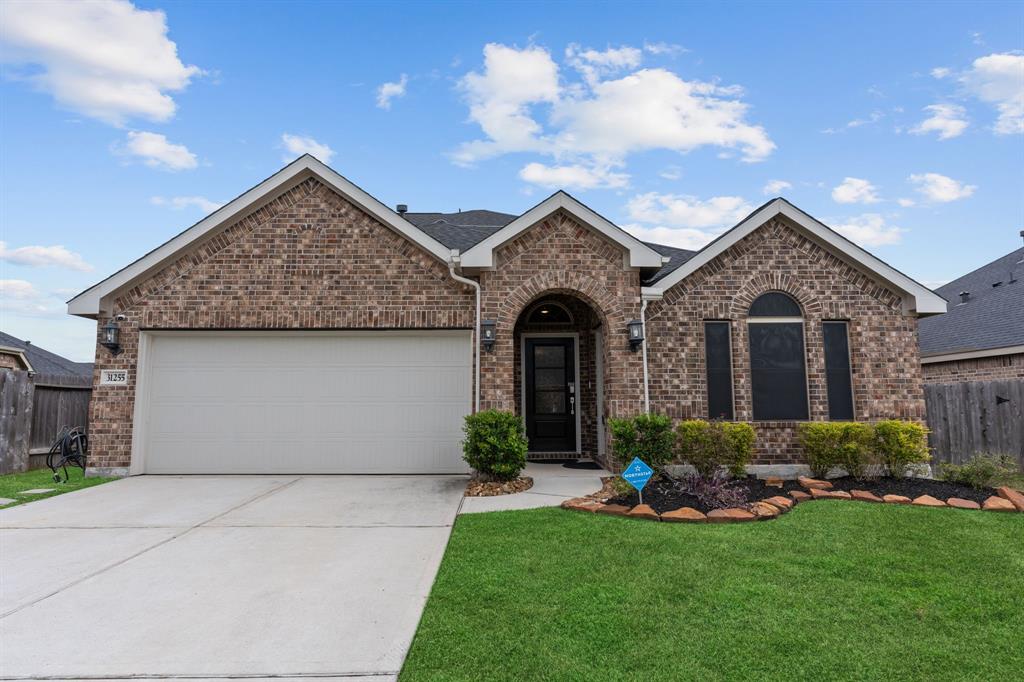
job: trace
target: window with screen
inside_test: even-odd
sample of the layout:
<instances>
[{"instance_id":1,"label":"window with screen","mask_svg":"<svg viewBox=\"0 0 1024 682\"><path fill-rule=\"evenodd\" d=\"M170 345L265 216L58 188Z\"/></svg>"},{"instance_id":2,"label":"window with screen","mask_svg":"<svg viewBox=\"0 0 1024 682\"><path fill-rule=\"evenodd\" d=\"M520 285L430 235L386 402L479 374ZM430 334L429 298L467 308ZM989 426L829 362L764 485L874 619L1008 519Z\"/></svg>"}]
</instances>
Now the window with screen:
<instances>
[{"instance_id":1,"label":"window with screen","mask_svg":"<svg viewBox=\"0 0 1024 682\"><path fill-rule=\"evenodd\" d=\"M854 412L848 330L848 324L844 321L825 321L823 325L823 338L825 354L827 394L830 420L854 420Z\"/></svg>"},{"instance_id":2,"label":"window with screen","mask_svg":"<svg viewBox=\"0 0 1024 682\"><path fill-rule=\"evenodd\" d=\"M734 418L733 401L730 330L728 321L706 321L704 325L705 335L705 349L707 385L708 415L710 419L721 419L730 420Z\"/></svg>"},{"instance_id":3,"label":"window with screen","mask_svg":"<svg viewBox=\"0 0 1024 682\"><path fill-rule=\"evenodd\" d=\"M807 393L803 322L801 310L796 301L786 294L779 292L767 292L751 303L748 320L753 418L759 421L782 420L808 420L808 398Z\"/></svg>"}]
</instances>

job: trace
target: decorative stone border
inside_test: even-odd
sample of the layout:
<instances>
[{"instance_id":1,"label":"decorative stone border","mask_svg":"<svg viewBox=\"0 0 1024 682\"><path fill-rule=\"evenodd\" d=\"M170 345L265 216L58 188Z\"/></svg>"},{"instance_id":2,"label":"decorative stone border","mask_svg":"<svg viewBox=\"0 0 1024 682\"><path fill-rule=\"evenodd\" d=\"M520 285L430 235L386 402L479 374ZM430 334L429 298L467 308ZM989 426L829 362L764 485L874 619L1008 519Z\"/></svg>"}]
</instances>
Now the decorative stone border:
<instances>
[{"instance_id":1,"label":"decorative stone border","mask_svg":"<svg viewBox=\"0 0 1024 682\"><path fill-rule=\"evenodd\" d=\"M705 514L691 507L686 507L658 514L650 505L642 504L632 507L615 504L608 504L592 497L573 498L563 502L561 507L571 510L667 522L700 523L731 523L773 519L789 511L798 503L817 500L847 500L883 504L905 504L924 507L947 507L961 509L1017 513L1024 513L1024 493L1005 486L996 489L997 495L991 496L980 505L974 501L953 497L943 501L928 495L922 495L914 499L898 495L885 495L880 498L869 491L859 490L844 491L832 490L831 482L801 477L797 481L808 491L790 491L788 496L778 495L754 502L746 508L714 509Z\"/></svg>"}]
</instances>

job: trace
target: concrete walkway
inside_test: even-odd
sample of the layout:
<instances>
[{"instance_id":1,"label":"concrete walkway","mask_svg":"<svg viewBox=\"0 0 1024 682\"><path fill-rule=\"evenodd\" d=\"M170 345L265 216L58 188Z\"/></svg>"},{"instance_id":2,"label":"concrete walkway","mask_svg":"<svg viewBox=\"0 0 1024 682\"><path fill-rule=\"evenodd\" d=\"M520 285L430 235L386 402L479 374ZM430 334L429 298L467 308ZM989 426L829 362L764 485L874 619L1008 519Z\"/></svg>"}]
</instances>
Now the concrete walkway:
<instances>
[{"instance_id":1,"label":"concrete walkway","mask_svg":"<svg viewBox=\"0 0 1024 682\"><path fill-rule=\"evenodd\" d=\"M528 491L514 494L489 497L466 497L463 501L459 514L494 511L515 510L554 506L559 506L564 500L594 493L602 488L601 478L609 476L609 472L602 469L593 470L568 468L559 463L548 463L530 462L521 475L533 477L534 485Z\"/></svg>"},{"instance_id":2,"label":"concrete walkway","mask_svg":"<svg viewBox=\"0 0 1024 682\"><path fill-rule=\"evenodd\" d=\"M131 478L0 511L0 678L142 678L307 677L368 680L394 679L402 665L445 548L467 478L463 476L225 476Z\"/></svg>"}]
</instances>

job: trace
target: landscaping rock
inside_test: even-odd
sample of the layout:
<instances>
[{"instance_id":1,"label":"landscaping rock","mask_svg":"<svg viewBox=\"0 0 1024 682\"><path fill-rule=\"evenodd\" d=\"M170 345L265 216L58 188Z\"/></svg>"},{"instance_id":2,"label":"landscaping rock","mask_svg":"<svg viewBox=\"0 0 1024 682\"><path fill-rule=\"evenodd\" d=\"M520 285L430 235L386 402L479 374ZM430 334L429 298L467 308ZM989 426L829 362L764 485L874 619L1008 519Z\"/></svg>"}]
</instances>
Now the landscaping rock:
<instances>
[{"instance_id":1,"label":"landscaping rock","mask_svg":"<svg viewBox=\"0 0 1024 682\"><path fill-rule=\"evenodd\" d=\"M790 491L789 494L795 503L803 502L812 499L810 495L802 491Z\"/></svg>"},{"instance_id":2,"label":"landscaping rock","mask_svg":"<svg viewBox=\"0 0 1024 682\"><path fill-rule=\"evenodd\" d=\"M775 476L765 478L765 485L773 487L782 488L784 484L783 478Z\"/></svg>"},{"instance_id":3,"label":"landscaping rock","mask_svg":"<svg viewBox=\"0 0 1024 682\"><path fill-rule=\"evenodd\" d=\"M601 514L625 516L629 513L630 508L623 505L613 504L603 504L594 512Z\"/></svg>"},{"instance_id":4,"label":"landscaping rock","mask_svg":"<svg viewBox=\"0 0 1024 682\"><path fill-rule=\"evenodd\" d=\"M699 511L690 507L684 507L673 511L666 512L661 515L661 520L667 522L679 522L700 523L708 521L706 515Z\"/></svg>"},{"instance_id":5,"label":"landscaping rock","mask_svg":"<svg viewBox=\"0 0 1024 682\"><path fill-rule=\"evenodd\" d=\"M811 490L815 489L824 490L833 489L833 484L827 481L820 480L802 476L797 479L800 485L807 489Z\"/></svg>"},{"instance_id":6,"label":"landscaping rock","mask_svg":"<svg viewBox=\"0 0 1024 682\"><path fill-rule=\"evenodd\" d=\"M793 500L780 496L773 496L775 497L768 498L763 501L776 507L784 512L789 510L793 507L795 503Z\"/></svg>"},{"instance_id":7,"label":"landscaping rock","mask_svg":"<svg viewBox=\"0 0 1024 682\"><path fill-rule=\"evenodd\" d=\"M759 501L751 505L750 511L756 516L763 519L774 518L778 516L782 513L778 507L763 501Z\"/></svg>"},{"instance_id":8,"label":"landscaping rock","mask_svg":"<svg viewBox=\"0 0 1024 682\"><path fill-rule=\"evenodd\" d=\"M991 496L983 503L982 508L983 510L1004 512L1015 512L1016 510L1015 506L1009 501L1003 498L995 496Z\"/></svg>"},{"instance_id":9,"label":"landscaping rock","mask_svg":"<svg viewBox=\"0 0 1024 682\"><path fill-rule=\"evenodd\" d=\"M645 504L635 505L630 511L626 514L631 517L635 517L653 520L659 520L659 515L653 508Z\"/></svg>"},{"instance_id":10,"label":"landscaping rock","mask_svg":"<svg viewBox=\"0 0 1024 682\"><path fill-rule=\"evenodd\" d=\"M868 491L860 490L851 490L850 492L852 499L862 501L876 503L883 503L883 499Z\"/></svg>"},{"instance_id":11,"label":"landscaping rock","mask_svg":"<svg viewBox=\"0 0 1024 682\"><path fill-rule=\"evenodd\" d=\"M465 495L469 497L485 497L519 493L529 489L533 484L532 478L528 477L520 477L507 481L495 481L471 480L467 485Z\"/></svg>"},{"instance_id":12,"label":"landscaping rock","mask_svg":"<svg viewBox=\"0 0 1024 682\"><path fill-rule=\"evenodd\" d=\"M835 491L813 488L810 489L811 495L814 499L831 499L848 500L852 499L851 494L845 491Z\"/></svg>"},{"instance_id":13,"label":"landscaping rock","mask_svg":"<svg viewBox=\"0 0 1024 682\"><path fill-rule=\"evenodd\" d=\"M591 499L585 498L574 498L564 501L561 505L563 508L573 510L593 513L603 505L601 503Z\"/></svg>"},{"instance_id":14,"label":"landscaping rock","mask_svg":"<svg viewBox=\"0 0 1024 682\"><path fill-rule=\"evenodd\" d=\"M929 495L923 495L916 498L912 501L912 504L917 506L936 507L943 507L947 506L946 503Z\"/></svg>"},{"instance_id":15,"label":"landscaping rock","mask_svg":"<svg viewBox=\"0 0 1024 682\"><path fill-rule=\"evenodd\" d=\"M998 496L1012 503L1018 512L1024 512L1024 494L1016 490L1006 486L995 489Z\"/></svg>"},{"instance_id":16,"label":"landscaping rock","mask_svg":"<svg viewBox=\"0 0 1024 682\"><path fill-rule=\"evenodd\" d=\"M883 500L885 503L896 504L911 504L912 500L907 497L899 495L888 494L883 496Z\"/></svg>"},{"instance_id":17,"label":"landscaping rock","mask_svg":"<svg viewBox=\"0 0 1024 682\"><path fill-rule=\"evenodd\" d=\"M951 507L962 509L979 510L980 506L977 502L960 498L952 497L947 499L946 504Z\"/></svg>"},{"instance_id":18,"label":"landscaping rock","mask_svg":"<svg viewBox=\"0 0 1024 682\"><path fill-rule=\"evenodd\" d=\"M719 509L711 510L707 515L707 521L711 523L725 523L754 521L757 517L752 513L743 509L733 508Z\"/></svg>"}]
</instances>

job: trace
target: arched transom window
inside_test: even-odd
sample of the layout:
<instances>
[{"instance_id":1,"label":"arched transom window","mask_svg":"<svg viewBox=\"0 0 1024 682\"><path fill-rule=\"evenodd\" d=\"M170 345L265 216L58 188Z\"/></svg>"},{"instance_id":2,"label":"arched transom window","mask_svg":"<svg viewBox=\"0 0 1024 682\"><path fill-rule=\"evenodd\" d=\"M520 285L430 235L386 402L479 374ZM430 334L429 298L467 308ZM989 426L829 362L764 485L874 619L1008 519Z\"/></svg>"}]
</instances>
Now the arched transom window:
<instances>
[{"instance_id":1,"label":"arched transom window","mask_svg":"<svg viewBox=\"0 0 1024 682\"><path fill-rule=\"evenodd\" d=\"M804 339L804 322L799 304L791 297L781 292L767 292L756 299L750 306L748 319L753 419L761 421L770 420L808 420L808 399Z\"/></svg>"},{"instance_id":2,"label":"arched transom window","mask_svg":"<svg viewBox=\"0 0 1024 682\"><path fill-rule=\"evenodd\" d=\"M568 309L562 304L552 301L543 301L534 306L527 317L528 324L571 324L573 320L572 316Z\"/></svg>"}]
</instances>

